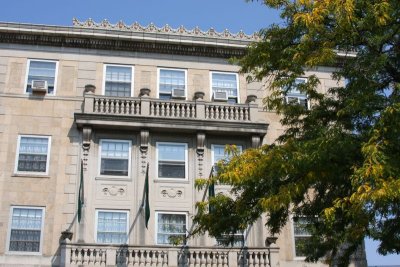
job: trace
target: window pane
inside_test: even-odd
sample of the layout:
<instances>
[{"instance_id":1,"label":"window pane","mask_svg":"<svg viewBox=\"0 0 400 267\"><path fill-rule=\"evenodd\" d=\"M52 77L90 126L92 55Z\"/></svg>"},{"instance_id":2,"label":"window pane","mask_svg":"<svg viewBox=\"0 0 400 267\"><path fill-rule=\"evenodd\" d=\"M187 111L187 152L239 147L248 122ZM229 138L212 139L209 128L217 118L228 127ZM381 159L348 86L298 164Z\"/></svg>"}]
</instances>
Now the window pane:
<instances>
[{"instance_id":1,"label":"window pane","mask_svg":"<svg viewBox=\"0 0 400 267\"><path fill-rule=\"evenodd\" d=\"M128 220L126 212L98 211L97 232L97 242L102 243L127 243L127 226Z\"/></svg>"},{"instance_id":2,"label":"window pane","mask_svg":"<svg viewBox=\"0 0 400 267\"><path fill-rule=\"evenodd\" d=\"M132 71L132 67L112 66L106 66L105 89L105 95L110 96L127 97L131 96L131 89Z\"/></svg>"},{"instance_id":3,"label":"window pane","mask_svg":"<svg viewBox=\"0 0 400 267\"><path fill-rule=\"evenodd\" d=\"M20 139L20 144L19 148L18 161L17 171L34 172L46 172L48 148L48 143L49 139L41 137L26 137L22 136Z\"/></svg>"},{"instance_id":4,"label":"window pane","mask_svg":"<svg viewBox=\"0 0 400 267\"><path fill-rule=\"evenodd\" d=\"M294 218L293 219L294 235L295 247L295 254L297 257L301 257L305 256L305 250L308 243L309 237L310 239L311 234L307 227L310 223L310 220L305 217L296 217Z\"/></svg>"},{"instance_id":5,"label":"window pane","mask_svg":"<svg viewBox=\"0 0 400 267\"><path fill-rule=\"evenodd\" d=\"M186 158L186 144L158 144L158 178L186 178L185 168L186 169L185 157Z\"/></svg>"},{"instance_id":6,"label":"window pane","mask_svg":"<svg viewBox=\"0 0 400 267\"><path fill-rule=\"evenodd\" d=\"M56 67L56 62L38 61L30 61L29 68L27 85L26 92L32 92L31 86L32 84L32 80L43 80L47 81L48 89L48 93L51 94L54 92L55 75Z\"/></svg>"},{"instance_id":7,"label":"window pane","mask_svg":"<svg viewBox=\"0 0 400 267\"><path fill-rule=\"evenodd\" d=\"M13 210L11 226L10 238L9 249L11 251L20 251L35 252L39 252L40 246L40 241L42 222L42 215L43 211L40 209L18 208L14 208Z\"/></svg>"},{"instance_id":8,"label":"window pane","mask_svg":"<svg viewBox=\"0 0 400 267\"><path fill-rule=\"evenodd\" d=\"M100 175L105 175L128 176L129 163L129 159L130 143L126 141L103 140L101 143L101 158Z\"/></svg>"},{"instance_id":9,"label":"window pane","mask_svg":"<svg viewBox=\"0 0 400 267\"><path fill-rule=\"evenodd\" d=\"M227 92L228 97L231 98L227 101L233 103L237 103L238 92L237 85L237 78L236 74L228 73L212 73L212 88L213 92Z\"/></svg>"},{"instance_id":10,"label":"window pane","mask_svg":"<svg viewBox=\"0 0 400 267\"><path fill-rule=\"evenodd\" d=\"M159 86L159 97L164 99L171 98L172 90L173 89L185 89L186 85L185 84L185 71L181 70L176 70L160 69Z\"/></svg>"},{"instance_id":11,"label":"window pane","mask_svg":"<svg viewBox=\"0 0 400 267\"><path fill-rule=\"evenodd\" d=\"M171 244L170 238L173 237L181 238L185 237L186 233L186 214L158 214L157 225L157 244Z\"/></svg>"}]
</instances>

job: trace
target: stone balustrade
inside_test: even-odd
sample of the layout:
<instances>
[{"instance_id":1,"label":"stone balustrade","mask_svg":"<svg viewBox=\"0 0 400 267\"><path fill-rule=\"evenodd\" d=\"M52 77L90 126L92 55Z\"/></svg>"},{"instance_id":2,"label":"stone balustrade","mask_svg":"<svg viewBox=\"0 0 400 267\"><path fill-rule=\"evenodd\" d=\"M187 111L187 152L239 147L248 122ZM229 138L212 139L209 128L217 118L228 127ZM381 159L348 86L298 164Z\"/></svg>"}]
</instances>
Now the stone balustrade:
<instances>
[{"instance_id":1,"label":"stone balustrade","mask_svg":"<svg viewBox=\"0 0 400 267\"><path fill-rule=\"evenodd\" d=\"M89 266L128 266L157 267L198 267L196 266L208 267L277 267L279 264L278 258L279 248L273 246L265 248L243 248L203 247L196 247L186 246L182 247L162 246L142 246L116 245L88 244L83 244L71 243L64 241L61 245L61 259L60 266L66 267Z\"/></svg>"},{"instance_id":2,"label":"stone balustrade","mask_svg":"<svg viewBox=\"0 0 400 267\"><path fill-rule=\"evenodd\" d=\"M86 93L83 108L83 113L87 114L133 116L137 116L161 118L189 119L214 121L249 122L253 122L257 121L258 106L255 104L233 104L213 102L195 101L169 100L152 99L147 97L118 97L100 96Z\"/></svg>"}]
</instances>

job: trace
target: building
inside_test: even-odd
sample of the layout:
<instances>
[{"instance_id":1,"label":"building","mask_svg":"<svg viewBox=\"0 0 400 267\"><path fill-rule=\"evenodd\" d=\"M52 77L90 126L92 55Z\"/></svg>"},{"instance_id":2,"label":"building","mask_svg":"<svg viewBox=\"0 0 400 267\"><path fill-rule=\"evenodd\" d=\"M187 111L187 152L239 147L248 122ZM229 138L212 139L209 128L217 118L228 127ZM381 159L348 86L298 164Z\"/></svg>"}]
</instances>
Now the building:
<instances>
[{"instance_id":1,"label":"building","mask_svg":"<svg viewBox=\"0 0 400 267\"><path fill-rule=\"evenodd\" d=\"M275 244L266 242L269 235L262 218L244 233L238 233L233 247L222 247L219 241L207 236L201 236L189 239L185 247L171 245L171 237L183 236L192 227L191 218L195 213L195 202L202 199L203 193L195 191L194 180L198 177L208 177L213 163L224 156L224 145L234 144L243 149L259 146L264 143L272 143L282 130L276 114L262 110L262 99L266 93L261 83L247 83L244 76L238 73L239 67L228 63L229 58L242 56L248 43L257 41L257 36L238 33L192 30L150 26L144 27L138 24L81 22L74 20L72 27L6 23L0 23L0 141L1 168L0 175L0 266L279 266L303 266L301 247L307 239L307 232L301 231L301 223L289 222ZM147 164L149 164L149 191L150 217L147 228L142 209ZM316 74L322 79L321 91L335 85L330 76L332 68L322 67L307 74ZM294 93L287 99L308 105L306 96ZM82 218L78 221L77 211L80 188L83 193ZM221 185L215 191L222 192L228 190ZM306 266L324 266L320 263Z\"/></svg>"}]
</instances>

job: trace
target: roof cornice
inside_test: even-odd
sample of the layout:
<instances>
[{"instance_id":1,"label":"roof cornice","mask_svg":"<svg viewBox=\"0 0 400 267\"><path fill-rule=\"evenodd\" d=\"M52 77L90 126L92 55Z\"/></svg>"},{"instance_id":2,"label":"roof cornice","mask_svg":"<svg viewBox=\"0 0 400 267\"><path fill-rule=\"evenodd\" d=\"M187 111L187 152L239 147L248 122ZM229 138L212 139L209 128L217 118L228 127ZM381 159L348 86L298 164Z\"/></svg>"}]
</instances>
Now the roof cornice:
<instances>
[{"instance_id":1,"label":"roof cornice","mask_svg":"<svg viewBox=\"0 0 400 267\"><path fill-rule=\"evenodd\" d=\"M93 28L85 25L90 24L90 20L82 23L74 19L74 27L30 24L12 23L5 23L0 22L0 43L14 43L19 44L53 46L77 48L128 51L134 52L157 53L182 55L216 57L221 58L240 57L244 55L246 47L253 41L249 35L243 35L239 33L235 35L231 34L226 37L222 36L226 33L217 33L211 30L207 32L197 31L196 28L190 31L183 28L173 29L168 26L162 28L158 28L151 24L146 27L134 24L129 27L125 25L125 30L117 29L123 24L118 24L112 25L103 21L101 25L97 24L93 24ZM136 26L137 30L133 30Z\"/></svg>"}]
</instances>

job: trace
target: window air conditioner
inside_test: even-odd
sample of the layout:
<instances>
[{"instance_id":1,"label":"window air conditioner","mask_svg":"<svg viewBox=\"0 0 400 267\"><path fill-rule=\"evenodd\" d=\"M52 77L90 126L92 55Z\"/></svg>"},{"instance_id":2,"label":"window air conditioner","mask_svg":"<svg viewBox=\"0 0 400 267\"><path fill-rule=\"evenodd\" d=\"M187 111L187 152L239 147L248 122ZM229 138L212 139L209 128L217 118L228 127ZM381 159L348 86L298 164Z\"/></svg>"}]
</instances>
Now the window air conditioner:
<instances>
[{"instance_id":1,"label":"window air conditioner","mask_svg":"<svg viewBox=\"0 0 400 267\"><path fill-rule=\"evenodd\" d=\"M172 98L185 98L185 89L181 89L175 88L176 89L172 89Z\"/></svg>"},{"instance_id":2,"label":"window air conditioner","mask_svg":"<svg viewBox=\"0 0 400 267\"><path fill-rule=\"evenodd\" d=\"M222 101L226 102L228 100L228 96L227 92L223 91L224 92L214 92L213 95L213 100L216 101Z\"/></svg>"},{"instance_id":3,"label":"window air conditioner","mask_svg":"<svg viewBox=\"0 0 400 267\"><path fill-rule=\"evenodd\" d=\"M32 92L35 92L46 93L48 89L48 86L47 81L43 80L32 80L31 87L32 88Z\"/></svg>"}]
</instances>

